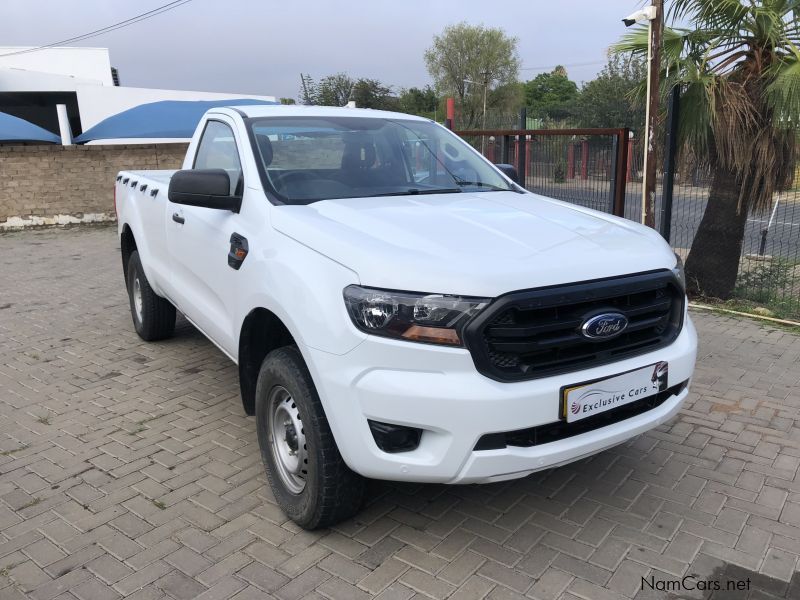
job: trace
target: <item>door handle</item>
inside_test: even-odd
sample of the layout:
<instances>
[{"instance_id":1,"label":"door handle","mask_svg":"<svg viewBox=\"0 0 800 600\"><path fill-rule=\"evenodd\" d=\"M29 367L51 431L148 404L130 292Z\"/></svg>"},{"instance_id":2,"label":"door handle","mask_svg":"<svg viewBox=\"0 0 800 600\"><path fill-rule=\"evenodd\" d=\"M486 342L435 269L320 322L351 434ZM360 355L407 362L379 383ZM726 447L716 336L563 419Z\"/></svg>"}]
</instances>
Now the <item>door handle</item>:
<instances>
[{"instance_id":1,"label":"door handle","mask_svg":"<svg viewBox=\"0 0 800 600\"><path fill-rule=\"evenodd\" d=\"M178 213L173 213L172 216L172 220L176 222L176 223L183 224L185 223L185 218L179 215L181 214Z\"/></svg>"}]
</instances>

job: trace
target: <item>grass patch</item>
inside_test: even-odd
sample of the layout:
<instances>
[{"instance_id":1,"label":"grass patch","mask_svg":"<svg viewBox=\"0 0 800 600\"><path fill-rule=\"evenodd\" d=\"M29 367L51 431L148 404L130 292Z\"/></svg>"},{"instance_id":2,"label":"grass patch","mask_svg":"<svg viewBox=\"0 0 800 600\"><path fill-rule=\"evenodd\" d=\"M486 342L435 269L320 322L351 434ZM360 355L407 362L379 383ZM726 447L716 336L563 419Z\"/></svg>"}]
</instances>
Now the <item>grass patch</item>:
<instances>
[{"instance_id":1,"label":"grass patch","mask_svg":"<svg viewBox=\"0 0 800 600\"><path fill-rule=\"evenodd\" d=\"M763 307L737 300L722 301L713 299L701 298L692 298L691 301L706 307L697 311L708 312L721 316L747 318L751 316L755 320L761 325L783 330L796 334L800 334L800 326L760 319L759 317L767 316L754 309L763 309ZM743 315L733 314L725 311L735 311ZM786 318L775 315L770 315L771 318Z\"/></svg>"},{"instance_id":2,"label":"grass patch","mask_svg":"<svg viewBox=\"0 0 800 600\"><path fill-rule=\"evenodd\" d=\"M37 505L41 502L41 499L35 496L32 500L24 505L20 506L17 510L19 511L27 509Z\"/></svg>"},{"instance_id":3,"label":"grass patch","mask_svg":"<svg viewBox=\"0 0 800 600\"><path fill-rule=\"evenodd\" d=\"M18 448L10 450L2 451L0 452L0 456L10 456L16 453L24 450L30 447L26 444Z\"/></svg>"},{"instance_id":4,"label":"grass patch","mask_svg":"<svg viewBox=\"0 0 800 600\"><path fill-rule=\"evenodd\" d=\"M38 417L37 422L42 424L49 425L51 424L51 415L47 415Z\"/></svg>"},{"instance_id":5,"label":"grass patch","mask_svg":"<svg viewBox=\"0 0 800 600\"><path fill-rule=\"evenodd\" d=\"M164 415L156 415L139 421L135 423L137 427L133 431L129 432L131 435L135 435L144 431L147 429L146 424L150 422L159 419Z\"/></svg>"}]
</instances>

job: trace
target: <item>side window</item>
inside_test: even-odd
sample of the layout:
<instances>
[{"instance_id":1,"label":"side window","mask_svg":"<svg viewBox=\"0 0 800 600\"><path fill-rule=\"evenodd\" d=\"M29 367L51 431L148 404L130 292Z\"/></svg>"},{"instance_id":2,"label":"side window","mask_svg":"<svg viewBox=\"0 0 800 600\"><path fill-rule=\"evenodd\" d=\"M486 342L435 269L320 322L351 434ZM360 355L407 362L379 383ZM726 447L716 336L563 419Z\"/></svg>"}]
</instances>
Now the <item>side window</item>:
<instances>
[{"instance_id":1,"label":"side window","mask_svg":"<svg viewBox=\"0 0 800 600\"><path fill-rule=\"evenodd\" d=\"M193 169L225 169L230 176L231 186L230 194L234 194L239 186L242 178L242 169L233 131L229 126L219 121L212 120L207 122L198 146Z\"/></svg>"}]
</instances>

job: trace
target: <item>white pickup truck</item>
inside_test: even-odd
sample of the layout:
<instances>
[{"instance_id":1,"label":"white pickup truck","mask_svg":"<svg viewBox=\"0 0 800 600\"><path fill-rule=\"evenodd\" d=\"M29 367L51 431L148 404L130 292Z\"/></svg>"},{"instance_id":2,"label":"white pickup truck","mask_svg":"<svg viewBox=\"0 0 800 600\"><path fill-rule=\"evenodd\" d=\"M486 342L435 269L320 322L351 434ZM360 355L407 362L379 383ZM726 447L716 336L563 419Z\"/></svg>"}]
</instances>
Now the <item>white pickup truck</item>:
<instances>
[{"instance_id":1,"label":"white pickup truck","mask_svg":"<svg viewBox=\"0 0 800 600\"><path fill-rule=\"evenodd\" d=\"M450 131L429 120L401 114L347 108L248 106L211 109L200 122L180 171L124 171L118 174L115 193L123 267L135 329L145 341L161 340L173 334L177 309L238 365L243 411L255 417L262 457L276 501L290 518L306 529L328 525L353 515L361 505L365 478L457 484L501 481L562 465L617 445L672 418L685 400L695 364L697 337L687 311L681 262L656 232L630 221L529 193L516 184L512 166L495 166Z\"/></svg>"}]
</instances>

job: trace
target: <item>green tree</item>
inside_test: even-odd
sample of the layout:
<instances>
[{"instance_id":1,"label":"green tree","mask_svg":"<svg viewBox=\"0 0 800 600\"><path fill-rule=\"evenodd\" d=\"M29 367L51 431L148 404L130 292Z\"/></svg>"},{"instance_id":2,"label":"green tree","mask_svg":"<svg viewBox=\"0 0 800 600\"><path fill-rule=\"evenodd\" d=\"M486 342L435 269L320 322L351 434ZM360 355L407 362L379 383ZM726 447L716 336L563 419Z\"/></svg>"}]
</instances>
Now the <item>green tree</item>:
<instances>
[{"instance_id":1,"label":"green tree","mask_svg":"<svg viewBox=\"0 0 800 600\"><path fill-rule=\"evenodd\" d=\"M356 82L346 73L341 72L333 75L326 76L317 83L313 84L313 104L325 106L345 106L351 99L352 93Z\"/></svg>"},{"instance_id":2,"label":"green tree","mask_svg":"<svg viewBox=\"0 0 800 600\"><path fill-rule=\"evenodd\" d=\"M428 85L423 88L412 87L401 91L398 98L398 110L405 113L423 116L432 118L436 115L440 100L432 86Z\"/></svg>"},{"instance_id":3,"label":"green tree","mask_svg":"<svg viewBox=\"0 0 800 600\"><path fill-rule=\"evenodd\" d=\"M391 87L383 84L377 79L359 78L353 85L350 99L354 101L359 108L369 108L385 110L397 110L398 106L398 101L397 97L393 95Z\"/></svg>"},{"instance_id":4,"label":"green tree","mask_svg":"<svg viewBox=\"0 0 800 600\"><path fill-rule=\"evenodd\" d=\"M663 74L664 90L680 84L683 91L679 133L682 140L708 163L713 173L708 202L685 265L689 292L727 299L735 287L748 212L769 209L774 193L790 183L793 172L797 130L800 119L800 52L796 44L800 37L800 29L794 13L800 6L799 0L672 0L668 17L672 26L664 29ZM642 57L647 52L647 29L642 27L625 36L616 47L616 51L631 51Z\"/></svg>"},{"instance_id":5,"label":"green tree","mask_svg":"<svg viewBox=\"0 0 800 600\"><path fill-rule=\"evenodd\" d=\"M342 72L324 77L317 82L309 75L302 75L302 84L301 95L304 104L327 106L345 106L349 101L354 101L357 107L390 110L395 110L397 106L397 99L392 93L392 88L375 79L364 78L354 79L346 73Z\"/></svg>"},{"instance_id":6,"label":"green tree","mask_svg":"<svg viewBox=\"0 0 800 600\"><path fill-rule=\"evenodd\" d=\"M284 97L280 97L279 100L280 104L285 105L295 105L296 103L295 99L294 98Z\"/></svg>"},{"instance_id":7,"label":"green tree","mask_svg":"<svg viewBox=\"0 0 800 600\"><path fill-rule=\"evenodd\" d=\"M594 80L590 81L583 86L577 99L575 116L581 127L603 128L610 127L627 127L637 133L642 130L645 118L644 102L636 93L646 80L646 65L644 60L638 56L611 54L607 64Z\"/></svg>"},{"instance_id":8,"label":"green tree","mask_svg":"<svg viewBox=\"0 0 800 600\"><path fill-rule=\"evenodd\" d=\"M505 110L516 108L515 103L519 101L518 87L508 85L517 81L519 69L519 60L516 38L506 35L502 29L473 26L463 22L445 28L441 34L434 37L432 45L425 52L426 66L438 92L443 95L454 97L460 115L459 128L469 129L480 125L482 119L484 88L487 89L487 110ZM492 94L496 90L505 90L504 94Z\"/></svg>"},{"instance_id":9,"label":"green tree","mask_svg":"<svg viewBox=\"0 0 800 600\"><path fill-rule=\"evenodd\" d=\"M564 67L559 66L549 73L542 73L524 84L525 103L530 117L546 119L553 121L562 121L572 116L579 93L577 84L570 80Z\"/></svg>"}]
</instances>

